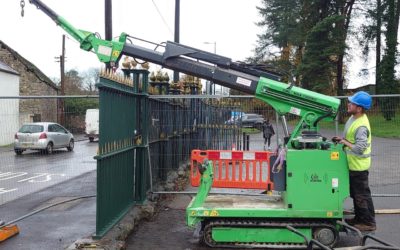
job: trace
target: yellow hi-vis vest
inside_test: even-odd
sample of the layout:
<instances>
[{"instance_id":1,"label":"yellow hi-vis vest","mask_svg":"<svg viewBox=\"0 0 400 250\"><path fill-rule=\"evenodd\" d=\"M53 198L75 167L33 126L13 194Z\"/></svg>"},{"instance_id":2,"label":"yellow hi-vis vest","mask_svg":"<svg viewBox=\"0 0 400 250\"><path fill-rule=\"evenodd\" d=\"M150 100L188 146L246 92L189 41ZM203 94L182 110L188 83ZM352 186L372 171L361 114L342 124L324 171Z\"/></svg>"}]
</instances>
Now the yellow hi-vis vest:
<instances>
[{"instance_id":1,"label":"yellow hi-vis vest","mask_svg":"<svg viewBox=\"0 0 400 250\"><path fill-rule=\"evenodd\" d=\"M361 171L368 170L371 164L371 131L369 121L365 114L360 117L353 121L353 122L348 129L346 133L345 139L353 144L355 143L355 139L356 131L359 127L363 126L367 128L369 132L368 139L368 146L361 155L353 153L349 148L346 148L347 158L348 162L349 170L356 171Z\"/></svg>"}]
</instances>

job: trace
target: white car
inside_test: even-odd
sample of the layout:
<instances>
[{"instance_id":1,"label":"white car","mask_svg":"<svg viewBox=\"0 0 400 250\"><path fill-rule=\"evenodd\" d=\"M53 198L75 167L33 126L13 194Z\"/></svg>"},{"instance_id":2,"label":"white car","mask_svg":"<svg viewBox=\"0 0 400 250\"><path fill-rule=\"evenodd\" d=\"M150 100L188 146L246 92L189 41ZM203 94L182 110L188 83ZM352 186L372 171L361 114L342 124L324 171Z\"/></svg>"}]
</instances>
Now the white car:
<instances>
[{"instance_id":1,"label":"white car","mask_svg":"<svg viewBox=\"0 0 400 250\"><path fill-rule=\"evenodd\" d=\"M52 154L54 149L63 148L67 148L68 151L73 151L74 147L74 137L69 131L59 124L50 122L37 122L35 123L28 123L23 125L15 135L14 151L17 155L21 155L23 151L27 150L27 149L44 151L49 154Z\"/></svg>"}]
</instances>

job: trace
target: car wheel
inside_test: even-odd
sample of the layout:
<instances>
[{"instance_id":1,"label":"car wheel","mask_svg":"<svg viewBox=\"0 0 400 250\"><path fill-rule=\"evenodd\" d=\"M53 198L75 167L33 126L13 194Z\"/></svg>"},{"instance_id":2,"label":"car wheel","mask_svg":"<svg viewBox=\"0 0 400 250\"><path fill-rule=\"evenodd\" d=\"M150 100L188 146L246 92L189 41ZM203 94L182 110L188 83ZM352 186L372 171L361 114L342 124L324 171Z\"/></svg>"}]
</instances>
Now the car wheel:
<instances>
[{"instance_id":1,"label":"car wheel","mask_svg":"<svg viewBox=\"0 0 400 250\"><path fill-rule=\"evenodd\" d=\"M68 152L69 151L73 151L74 147L74 141L75 140L71 139L68 146L67 147Z\"/></svg>"},{"instance_id":2,"label":"car wheel","mask_svg":"<svg viewBox=\"0 0 400 250\"><path fill-rule=\"evenodd\" d=\"M51 142L47 144L46 149L46 153L48 154L52 154L53 152L53 142L52 144Z\"/></svg>"},{"instance_id":3,"label":"car wheel","mask_svg":"<svg viewBox=\"0 0 400 250\"><path fill-rule=\"evenodd\" d=\"M17 155L21 155L23 151L24 150L18 149L14 149L14 150Z\"/></svg>"},{"instance_id":4,"label":"car wheel","mask_svg":"<svg viewBox=\"0 0 400 250\"><path fill-rule=\"evenodd\" d=\"M89 141L92 142L94 141L94 137L89 137Z\"/></svg>"}]
</instances>

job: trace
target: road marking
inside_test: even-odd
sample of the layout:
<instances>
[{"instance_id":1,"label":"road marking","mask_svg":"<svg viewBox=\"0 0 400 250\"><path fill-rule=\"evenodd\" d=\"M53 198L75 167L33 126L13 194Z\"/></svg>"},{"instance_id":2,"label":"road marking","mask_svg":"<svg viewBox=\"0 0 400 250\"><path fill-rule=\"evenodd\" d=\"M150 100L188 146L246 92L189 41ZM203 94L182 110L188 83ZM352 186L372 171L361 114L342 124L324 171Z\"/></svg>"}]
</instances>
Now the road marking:
<instances>
[{"instance_id":1,"label":"road marking","mask_svg":"<svg viewBox=\"0 0 400 250\"><path fill-rule=\"evenodd\" d=\"M55 173L57 174L45 173L33 173L34 176L16 181L18 183L24 182L33 183L39 183L48 182L52 180L53 179L52 177L56 176L65 177L65 174L61 174ZM9 179L13 179L30 174L26 172L0 172L0 181L9 180ZM18 190L18 188L8 189L1 187L0 188L0 195Z\"/></svg>"},{"instance_id":2,"label":"road marking","mask_svg":"<svg viewBox=\"0 0 400 250\"><path fill-rule=\"evenodd\" d=\"M13 189L7 190L4 188L0 188L0 194L2 194L14 191L19 190L17 189Z\"/></svg>"},{"instance_id":3,"label":"road marking","mask_svg":"<svg viewBox=\"0 0 400 250\"><path fill-rule=\"evenodd\" d=\"M1 173L0 176L0 181L15 178L29 174L26 172L4 172L6 173Z\"/></svg>"},{"instance_id":4,"label":"road marking","mask_svg":"<svg viewBox=\"0 0 400 250\"><path fill-rule=\"evenodd\" d=\"M27 181L31 183L37 183L46 182L52 180L51 176L59 176L63 177L66 175L64 174L56 174L42 173L44 174L39 174L36 176L35 176L21 180L17 181L20 182L22 182ZM37 178L43 177L43 176L47 177L43 180L34 180Z\"/></svg>"},{"instance_id":5,"label":"road marking","mask_svg":"<svg viewBox=\"0 0 400 250\"><path fill-rule=\"evenodd\" d=\"M65 174L61 174L57 173L54 174L50 173L33 173L34 176L24 179L16 181L19 182L23 182L27 181L32 183L39 182L43 182L50 181L52 180L52 176L58 176L65 177ZM0 172L0 181L7 180L24 176L30 174L27 172ZM42 180L34 180L41 177L46 177Z\"/></svg>"},{"instance_id":6,"label":"road marking","mask_svg":"<svg viewBox=\"0 0 400 250\"><path fill-rule=\"evenodd\" d=\"M35 176L21 180L17 181L18 182L22 182L27 181L32 182L28 180L31 180L35 178L41 177L46 175L48 173L44 173L42 174L37 175L39 176Z\"/></svg>"}]
</instances>

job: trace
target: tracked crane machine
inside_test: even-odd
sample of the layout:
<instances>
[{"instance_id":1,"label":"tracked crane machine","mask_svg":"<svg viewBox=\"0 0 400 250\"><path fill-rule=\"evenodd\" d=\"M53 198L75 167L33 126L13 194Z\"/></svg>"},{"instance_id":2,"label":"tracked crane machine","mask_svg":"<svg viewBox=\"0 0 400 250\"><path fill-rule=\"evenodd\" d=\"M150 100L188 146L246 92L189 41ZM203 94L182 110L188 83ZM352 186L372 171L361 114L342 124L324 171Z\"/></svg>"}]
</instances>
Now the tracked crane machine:
<instances>
[{"instance_id":1,"label":"tracked crane machine","mask_svg":"<svg viewBox=\"0 0 400 250\"><path fill-rule=\"evenodd\" d=\"M101 39L93 33L77 29L39 0L29 0L79 42L82 49L88 51L94 51L100 61L116 66L122 55L141 59L164 67L208 80L226 87L244 92L272 106L282 118L285 136L285 140L282 149L285 155L283 180L285 184L281 189L279 197L255 196L214 196L209 194L212 183L213 169L211 162L205 160L199 167L202 177L198 193L186 210L187 224L192 227L199 225L204 243L211 247L244 248L242 247L292 249L305 247L304 238L318 240L322 248L334 246L338 237L338 233L343 227L343 202L349 195L349 181L346 157L341 147L325 139L319 132L319 121L324 120L332 121L336 117L340 103L339 99L317 93L281 82L276 75L242 63L234 62L229 58L172 42L167 42L162 52L131 44L128 34L122 33L117 40L109 41ZM283 116L293 114L299 116L300 120L290 134Z\"/></svg>"}]
</instances>

